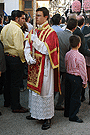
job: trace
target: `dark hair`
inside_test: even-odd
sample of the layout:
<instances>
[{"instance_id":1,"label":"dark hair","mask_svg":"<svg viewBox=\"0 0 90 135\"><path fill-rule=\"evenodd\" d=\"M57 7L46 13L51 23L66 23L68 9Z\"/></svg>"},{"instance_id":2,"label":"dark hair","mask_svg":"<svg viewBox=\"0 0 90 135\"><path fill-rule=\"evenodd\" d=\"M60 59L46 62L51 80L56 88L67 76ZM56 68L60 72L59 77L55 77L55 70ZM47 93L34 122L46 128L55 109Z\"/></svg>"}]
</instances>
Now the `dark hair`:
<instances>
[{"instance_id":1,"label":"dark hair","mask_svg":"<svg viewBox=\"0 0 90 135\"><path fill-rule=\"evenodd\" d=\"M13 10L11 13L11 19L14 21L17 16L18 18L22 16L23 15L25 15L24 11L17 10Z\"/></svg>"},{"instance_id":2,"label":"dark hair","mask_svg":"<svg viewBox=\"0 0 90 135\"><path fill-rule=\"evenodd\" d=\"M61 23L65 23L65 17L62 16L61 19Z\"/></svg>"},{"instance_id":3,"label":"dark hair","mask_svg":"<svg viewBox=\"0 0 90 135\"><path fill-rule=\"evenodd\" d=\"M30 15L29 17L26 13L25 15L26 19L25 17L26 23L30 17Z\"/></svg>"},{"instance_id":4,"label":"dark hair","mask_svg":"<svg viewBox=\"0 0 90 135\"><path fill-rule=\"evenodd\" d=\"M2 22L2 18L0 16L0 25Z\"/></svg>"},{"instance_id":5,"label":"dark hair","mask_svg":"<svg viewBox=\"0 0 90 135\"><path fill-rule=\"evenodd\" d=\"M28 31L28 27L25 21L23 25L21 28L23 32L24 34L26 30L27 31Z\"/></svg>"},{"instance_id":6,"label":"dark hair","mask_svg":"<svg viewBox=\"0 0 90 135\"><path fill-rule=\"evenodd\" d=\"M83 15L79 20L78 18L78 26L84 25L83 24L85 21L85 19Z\"/></svg>"},{"instance_id":7,"label":"dark hair","mask_svg":"<svg viewBox=\"0 0 90 135\"><path fill-rule=\"evenodd\" d=\"M44 12L43 13L44 18L46 16L48 16L47 21L49 18L49 10L45 7L41 7L37 9L36 12L40 11Z\"/></svg>"},{"instance_id":8,"label":"dark hair","mask_svg":"<svg viewBox=\"0 0 90 135\"><path fill-rule=\"evenodd\" d=\"M73 49L74 48L77 47L79 43L81 40L81 38L80 37L76 35L72 35L72 37L71 35L69 39L70 45Z\"/></svg>"},{"instance_id":9,"label":"dark hair","mask_svg":"<svg viewBox=\"0 0 90 135\"><path fill-rule=\"evenodd\" d=\"M8 17L9 16L4 16L4 22Z\"/></svg>"},{"instance_id":10,"label":"dark hair","mask_svg":"<svg viewBox=\"0 0 90 135\"><path fill-rule=\"evenodd\" d=\"M86 18L86 19L85 23L89 23L90 26L90 18Z\"/></svg>"},{"instance_id":11,"label":"dark hair","mask_svg":"<svg viewBox=\"0 0 90 135\"><path fill-rule=\"evenodd\" d=\"M88 48L90 49L90 37L87 41Z\"/></svg>"},{"instance_id":12,"label":"dark hair","mask_svg":"<svg viewBox=\"0 0 90 135\"><path fill-rule=\"evenodd\" d=\"M77 19L72 18L68 20L67 24L67 28L70 30L74 29L78 24Z\"/></svg>"},{"instance_id":13,"label":"dark hair","mask_svg":"<svg viewBox=\"0 0 90 135\"><path fill-rule=\"evenodd\" d=\"M53 25L59 25L60 23L61 18L60 14L55 14L52 18Z\"/></svg>"}]
</instances>

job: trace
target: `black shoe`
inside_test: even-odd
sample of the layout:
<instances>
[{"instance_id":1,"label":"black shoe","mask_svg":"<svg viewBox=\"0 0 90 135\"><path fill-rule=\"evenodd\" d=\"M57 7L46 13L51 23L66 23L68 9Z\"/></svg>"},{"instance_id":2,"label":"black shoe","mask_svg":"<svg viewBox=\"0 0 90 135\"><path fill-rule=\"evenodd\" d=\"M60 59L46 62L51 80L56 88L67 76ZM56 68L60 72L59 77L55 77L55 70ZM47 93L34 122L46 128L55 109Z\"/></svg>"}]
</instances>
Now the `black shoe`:
<instances>
[{"instance_id":1,"label":"black shoe","mask_svg":"<svg viewBox=\"0 0 90 135\"><path fill-rule=\"evenodd\" d=\"M1 111L0 113L0 117L2 115Z\"/></svg>"},{"instance_id":2,"label":"black shoe","mask_svg":"<svg viewBox=\"0 0 90 135\"><path fill-rule=\"evenodd\" d=\"M84 102L86 99L84 95L81 99L81 102Z\"/></svg>"},{"instance_id":3,"label":"black shoe","mask_svg":"<svg viewBox=\"0 0 90 135\"><path fill-rule=\"evenodd\" d=\"M43 126L42 124L42 130L46 130L50 128L51 124L51 119L46 119L44 122Z\"/></svg>"},{"instance_id":4,"label":"black shoe","mask_svg":"<svg viewBox=\"0 0 90 135\"><path fill-rule=\"evenodd\" d=\"M31 120L35 120L35 118L32 118L30 114L29 116L26 116L26 119Z\"/></svg>"},{"instance_id":5,"label":"black shoe","mask_svg":"<svg viewBox=\"0 0 90 135\"><path fill-rule=\"evenodd\" d=\"M81 123L83 123L83 120L78 118L79 119L75 120L69 119L69 121Z\"/></svg>"}]
</instances>

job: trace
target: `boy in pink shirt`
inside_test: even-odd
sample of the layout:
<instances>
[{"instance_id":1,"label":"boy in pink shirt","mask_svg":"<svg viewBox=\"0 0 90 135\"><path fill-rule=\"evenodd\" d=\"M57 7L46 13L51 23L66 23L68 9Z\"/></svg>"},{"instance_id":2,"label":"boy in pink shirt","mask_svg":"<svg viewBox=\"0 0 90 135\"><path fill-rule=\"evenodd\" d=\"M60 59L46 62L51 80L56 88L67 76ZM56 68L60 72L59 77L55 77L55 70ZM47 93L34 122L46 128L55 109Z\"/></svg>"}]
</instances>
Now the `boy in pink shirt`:
<instances>
[{"instance_id":1,"label":"boy in pink shirt","mask_svg":"<svg viewBox=\"0 0 90 135\"><path fill-rule=\"evenodd\" d=\"M67 72L66 76L65 87L65 108L64 115L65 117L69 117L69 121L73 121L75 122L82 123L83 121L84 120L77 118L79 117L75 115L78 113L81 103L80 98L80 97L82 86L83 83L83 87L86 88L87 86L87 77L86 64L84 56L77 50L80 48L81 44L81 40L79 36L75 35L74 35L69 38L71 48L73 48L68 52L66 53L65 60L66 72Z\"/></svg>"}]
</instances>

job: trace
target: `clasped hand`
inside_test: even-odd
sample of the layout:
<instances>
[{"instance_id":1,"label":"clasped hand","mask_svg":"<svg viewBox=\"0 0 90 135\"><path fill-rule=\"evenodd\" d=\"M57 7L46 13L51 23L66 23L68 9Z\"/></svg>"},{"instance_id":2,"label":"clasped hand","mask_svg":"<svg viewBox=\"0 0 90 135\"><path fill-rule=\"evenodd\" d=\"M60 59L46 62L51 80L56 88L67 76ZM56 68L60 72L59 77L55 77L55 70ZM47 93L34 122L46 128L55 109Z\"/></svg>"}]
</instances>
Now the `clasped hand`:
<instances>
[{"instance_id":1,"label":"clasped hand","mask_svg":"<svg viewBox=\"0 0 90 135\"><path fill-rule=\"evenodd\" d=\"M36 64L36 59L33 59L29 53L29 55L27 60L27 64L29 64L27 65Z\"/></svg>"},{"instance_id":2,"label":"clasped hand","mask_svg":"<svg viewBox=\"0 0 90 135\"><path fill-rule=\"evenodd\" d=\"M36 38L38 38L37 35L37 33L33 34L31 34L31 40L34 41L35 41Z\"/></svg>"}]
</instances>

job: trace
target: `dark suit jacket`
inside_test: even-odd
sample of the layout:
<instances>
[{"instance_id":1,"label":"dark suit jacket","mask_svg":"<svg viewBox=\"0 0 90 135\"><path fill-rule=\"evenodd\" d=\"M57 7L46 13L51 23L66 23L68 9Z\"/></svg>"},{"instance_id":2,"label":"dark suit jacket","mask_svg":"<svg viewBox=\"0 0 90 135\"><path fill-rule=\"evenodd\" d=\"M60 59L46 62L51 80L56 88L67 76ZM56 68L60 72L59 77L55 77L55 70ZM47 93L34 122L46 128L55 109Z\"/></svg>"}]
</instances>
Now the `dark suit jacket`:
<instances>
[{"instance_id":1,"label":"dark suit jacket","mask_svg":"<svg viewBox=\"0 0 90 135\"><path fill-rule=\"evenodd\" d=\"M77 27L75 31L74 30L73 34L76 35L80 36L81 40L81 47L79 49L80 53L81 53L85 56L89 56L90 58L90 51L89 50L85 48L85 39L83 34L79 27Z\"/></svg>"},{"instance_id":2,"label":"dark suit jacket","mask_svg":"<svg viewBox=\"0 0 90 135\"><path fill-rule=\"evenodd\" d=\"M5 61L4 48L2 42L0 40L0 69L1 73L5 72L6 70L6 65Z\"/></svg>"}]
</instances>

